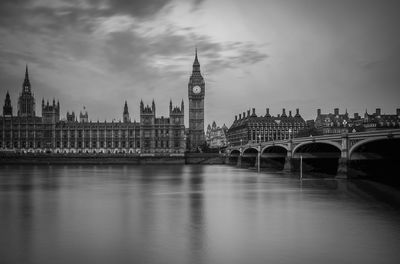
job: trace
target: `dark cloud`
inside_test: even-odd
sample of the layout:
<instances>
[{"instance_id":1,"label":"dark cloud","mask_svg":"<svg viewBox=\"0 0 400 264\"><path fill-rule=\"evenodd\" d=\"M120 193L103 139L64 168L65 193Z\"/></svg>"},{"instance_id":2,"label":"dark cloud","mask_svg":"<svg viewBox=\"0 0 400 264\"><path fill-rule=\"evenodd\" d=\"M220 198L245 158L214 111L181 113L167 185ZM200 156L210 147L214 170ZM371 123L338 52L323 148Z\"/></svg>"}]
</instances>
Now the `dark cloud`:
<instances>
[{"instance_id":1,"label":"dark cloud","mask_svg":"<svg viewBox=\"0 0 400 264\"><path fill-rule=\"evenodd\" d=\"M127 14L132 16L141 18L149 16L153 16L173 1L169 0L148 0L144 1L140 0L109 0L107 2L108 6L107 11L111 14Z\"/></svg>"}]
</instances>

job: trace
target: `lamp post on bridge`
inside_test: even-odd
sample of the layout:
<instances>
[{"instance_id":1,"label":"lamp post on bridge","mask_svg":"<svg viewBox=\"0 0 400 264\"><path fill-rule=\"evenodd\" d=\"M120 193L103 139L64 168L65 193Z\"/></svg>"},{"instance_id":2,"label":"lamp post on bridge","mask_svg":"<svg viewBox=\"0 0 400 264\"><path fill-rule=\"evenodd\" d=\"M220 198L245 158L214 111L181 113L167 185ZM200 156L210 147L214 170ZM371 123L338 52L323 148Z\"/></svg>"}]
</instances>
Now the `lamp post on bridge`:
<instances>
[{"instance_id":1,"label":"lamp post on bridge","mask_svg":"<svg viewBox=\"0 0 400 264\"><path fill-rule=\"evenodd\" d=\"M257 161L258 167L258 173L260 173L260 167L261 151L261 135L260 133L258 137L259 137L258 155L258 163Z\"/></svg>"}]
</instances>

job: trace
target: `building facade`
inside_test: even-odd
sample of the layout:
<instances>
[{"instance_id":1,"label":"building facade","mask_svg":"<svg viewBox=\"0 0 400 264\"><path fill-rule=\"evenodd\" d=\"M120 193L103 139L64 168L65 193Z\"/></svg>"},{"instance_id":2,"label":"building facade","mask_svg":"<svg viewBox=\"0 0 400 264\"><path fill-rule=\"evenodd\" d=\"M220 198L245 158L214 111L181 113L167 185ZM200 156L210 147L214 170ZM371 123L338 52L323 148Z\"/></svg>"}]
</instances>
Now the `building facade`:
<instances>
[{"instance_id":1,"label":"building facade","mask_svg":"<svg viewBox=\"0 0 400 264\"><path fill-rule=\"evenodd\" d=\"M238 116L236 115L233 123L227 132L227 144L231 146L236 146L251 143L271 141L288 139L296 136L299 131L301 131L307 127L306 123L299 113L299 109L296 109L296 113L293 117L291 111L289 111L289 115L286 114L286 110L284 108L281 115L271 116L269 112L269 108L266 108L266 114L263 116L257 116L254 107L251 114L248 109L247 114L244 112Z\"/></svg>"},{"instance_id":2,"label":"building facade","mask_svg":"<svg viewBox=\"0 0 400 264\"><path fill-rule=\"evenodd\" d=\"M189 111L189 128L188 149L191 151L195 151L205 144L204 121L204 108L205 88L205 84L204 79L201 74L200 67L197 54L197 48L195 54L195 59L193 65L192 73L189 80L188 87Z\"/></svg>"},{"instance_id":3,"label":"building facade","mask_svg":"<svg viewBox=\"0 0 400 264\"><path fill-rule=\"evenodd\" d=\"M209 148L217 148L226 147L227 145L227 141L226 134L228 130L228 129L225 124L221 127L217 126L216 122L214 121L211 126L210 123L207 128L206 135L206 141Z\"/></svg>"},{"instance_id":4,"label":"building facade","mask_svg":"<svg viewBox=\"0 0 400 264\"><path fill-rule=\"evenodd\" d=\"M35 100L32 92L27 67L23 84L22 91L18 99L18 110L17 115L13 115L11 99L7 91L3 110L3 114L0 118L0 150L4 152L37 153L131 153L152 156L160 155L175 156L182 156L186 150L186 142L184 120L184 105L182 100L181 106L173 107L171 100L169 110L169 117L156 117L155 104L153 100L152 106L144 106L143 102L140 103L140 122L130 120L127 102L125 102L122 116L123 122L93 122L89 120L87 111L81 112L78 121L74 112L67 114L65 119L60 120L60 103L54 101L50 103L42 100L42 116L35 116Z\"/></svg>"},{"instance_id":5,"label":"building facade","mask_svg":"<svg viewBox=\"0 0 400 264\"><path fill-rule=\"evenodd\" d=\"M317 116L315 122L315 127L320 134L334 134L341 133L358 132L375 130L382 129L400 128L400 108L396 109L396 114L382 114L380 108L376 108L376 112L368 115L367 110L362 117L358 113L354 113L354 117L350 117L346 110L345 114L340 114L338 108L334 108L334 113L321 114L321 109L317 109Z\"/></svg>"}]
</instances>

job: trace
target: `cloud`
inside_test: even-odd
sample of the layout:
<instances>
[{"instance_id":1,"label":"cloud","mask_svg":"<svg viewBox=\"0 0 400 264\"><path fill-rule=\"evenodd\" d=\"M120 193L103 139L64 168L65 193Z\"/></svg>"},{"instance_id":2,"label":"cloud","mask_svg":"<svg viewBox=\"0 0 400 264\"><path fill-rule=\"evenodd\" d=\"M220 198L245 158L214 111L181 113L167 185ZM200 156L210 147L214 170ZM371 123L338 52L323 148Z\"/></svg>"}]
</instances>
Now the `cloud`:
<instances>
[{"instance_id":1,"label":"cloud","mask_svg":"<svg viewBox=\"0 0 400 264\"><path fill-rule=\"evenodd\" d=\"M5 93L5 88L13 90L13 100L16 100L25 64L28 63L32 72L33 87L38 105L40 97L51 98L59 98L64 113L68 110L78 109L84 104L91 108L91 118L108 119L115 117L115 113L119 113L123 101L127 99L135 112L135 104L142 98L147 101L153 98L162 103L166 95L173 99L181 99L186 87L194 57L194 49L197 45L203 74L211 84L213 76L208 77L209 73L215 76L219 72L261 62L268 58L262 47L251 42L222 42L214 39L192 26L178 26L168 21L166 13L177 4L177 0L165 1L50 1L46 0L28 1L0 1L0 32L3 37L0 41L0 68L5 76L1 76L0 97ZM193 7L200 8L204 1L192 1L189 9Z\"/></svg>"}]
</instances>

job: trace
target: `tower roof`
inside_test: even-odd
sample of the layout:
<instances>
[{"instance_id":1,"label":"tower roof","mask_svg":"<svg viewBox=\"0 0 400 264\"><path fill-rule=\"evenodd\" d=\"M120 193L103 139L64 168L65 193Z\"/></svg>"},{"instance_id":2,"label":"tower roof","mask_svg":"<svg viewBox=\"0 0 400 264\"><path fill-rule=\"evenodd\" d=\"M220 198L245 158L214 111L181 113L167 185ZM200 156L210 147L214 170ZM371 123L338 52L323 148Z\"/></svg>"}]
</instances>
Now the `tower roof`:
<instances>
[{"instance_id":1,"label":"tower roof","mask_svg":"<svg viewBox=\"0 0 400 264\"><path fill-rule=\"evenodd\" d=\"M200 66L198 59L197 52L197 46L195 49L195 57L194 61L193 66Z\"/></svg>"},{"instance_id":2,"label":"tower roof","mask_svg":"<svg viewBox=\"0 0 400 264\"><path fill-rule=\"evenodd\" d=\"M128 114L128 107L126 99L125 101L123 114Z\"/></svg>"},{"instance_id":3,"label":"tower roof","mask_svg":"<svg viewBox=\"0 0 400 264\"><path fill-rule=\"evenodd\" d=\"M28 66L26 64L26 69L24 81L23 86L23 90L25 90L25 87L28 87L30 92L30 83L28 70Z\"/></svg>"}]
</instances>

